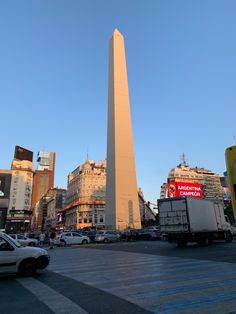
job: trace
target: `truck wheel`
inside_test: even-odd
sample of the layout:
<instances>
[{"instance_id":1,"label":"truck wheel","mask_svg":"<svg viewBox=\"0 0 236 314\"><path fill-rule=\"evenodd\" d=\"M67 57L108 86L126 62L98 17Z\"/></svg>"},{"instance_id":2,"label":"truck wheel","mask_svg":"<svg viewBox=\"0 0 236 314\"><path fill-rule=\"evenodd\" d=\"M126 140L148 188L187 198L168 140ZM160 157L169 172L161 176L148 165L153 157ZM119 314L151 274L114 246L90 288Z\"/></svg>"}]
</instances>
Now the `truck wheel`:
<instances>
[{"instance_id":1,"label":"truck wheel","mask_svg":"<svg viewBox=\"0 0 236 314\"><path fill-rule=\"evenodd\" d=\"M25 276L33 276L36 272L36 263L35 261L30 259L31 260L26 260L22 262L21 263L19 267L19 271L20 275Z\"/></svg>"}]
</instances>

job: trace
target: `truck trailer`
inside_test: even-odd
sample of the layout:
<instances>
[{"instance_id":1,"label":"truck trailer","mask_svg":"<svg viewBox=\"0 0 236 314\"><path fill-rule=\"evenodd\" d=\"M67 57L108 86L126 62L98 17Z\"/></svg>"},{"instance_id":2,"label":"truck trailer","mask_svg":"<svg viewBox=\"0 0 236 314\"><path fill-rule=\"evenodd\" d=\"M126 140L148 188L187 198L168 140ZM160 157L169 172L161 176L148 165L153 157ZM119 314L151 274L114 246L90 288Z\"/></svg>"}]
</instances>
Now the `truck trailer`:
<instances>
[{"instance_id":1,"label":"truck trailer","mask_svg":"<svg viewBox=\"0 0 236 314\"><path fill-rule=\"evenodd\" d=\"M190 242L196 242L200 245L207 245L213 241L218 239L228 241L226 242L231 242L233 238L230 228L230 224L226 220L224 213L223 205L220 203L207 200L188 197L178 197L174 198L158 199L158 207L161 233L166 235L169 242L176 242L179 247L184 247Z\"/></svg>"}]
</instances>

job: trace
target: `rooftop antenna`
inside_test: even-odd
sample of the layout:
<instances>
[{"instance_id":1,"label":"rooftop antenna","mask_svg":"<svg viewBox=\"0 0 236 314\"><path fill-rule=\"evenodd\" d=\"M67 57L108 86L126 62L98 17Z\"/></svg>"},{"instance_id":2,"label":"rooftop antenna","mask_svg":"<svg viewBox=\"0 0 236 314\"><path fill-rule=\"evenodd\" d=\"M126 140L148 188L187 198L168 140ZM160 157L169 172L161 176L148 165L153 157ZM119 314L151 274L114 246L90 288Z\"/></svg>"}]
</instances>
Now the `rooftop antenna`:
<instances>
[{"instance_id":1,"label":"rooftop antenna","mask_svg":"<svg viewBox=\"0 0 236 314\"><path fill-rule=\"evenodd\" d=\"M86 155L87 159L86 160L90 159L89 158L88 151L88 147L87 150L87 154Z\"/></svg>"},{"instance_id":2,"label":"rooftop antenna","mask_svg":"<svg viewBox=\"0 0 236 314\"><path fill-rule=\"evenodd\" d=\"M187 166L187 162L186 155L183 153L180 157L181 166L182 165Z\"/></svg>"}]
</instances>

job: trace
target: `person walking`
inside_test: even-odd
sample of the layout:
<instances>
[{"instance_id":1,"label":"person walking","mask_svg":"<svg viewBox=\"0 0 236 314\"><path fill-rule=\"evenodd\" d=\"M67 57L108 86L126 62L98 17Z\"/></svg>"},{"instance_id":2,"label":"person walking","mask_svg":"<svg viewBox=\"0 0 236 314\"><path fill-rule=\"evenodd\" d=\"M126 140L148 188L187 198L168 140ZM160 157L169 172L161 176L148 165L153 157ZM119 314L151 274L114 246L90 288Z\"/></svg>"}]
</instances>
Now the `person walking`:
<instances>
[{"instance_id":1,"label":"person walking","mask_svg":"<svg viewBox=\"0 0 236 314\"><path fill-rule=\"evenodd\" d=\"M45 234L42 232L41 231L39 238L39 243L40 247L42 247L44 243L45 238Z\"/></svg>"},{"instance_id":2,"label":"person walking","mask_svg":"<svg viewBox=\"0 0 236 314\"><path fill-rule=\"evenodd\" d=\"M56 235L55 230L51 230L50 235L50 249L53 249Z\"/></svg>"}]
</instances>

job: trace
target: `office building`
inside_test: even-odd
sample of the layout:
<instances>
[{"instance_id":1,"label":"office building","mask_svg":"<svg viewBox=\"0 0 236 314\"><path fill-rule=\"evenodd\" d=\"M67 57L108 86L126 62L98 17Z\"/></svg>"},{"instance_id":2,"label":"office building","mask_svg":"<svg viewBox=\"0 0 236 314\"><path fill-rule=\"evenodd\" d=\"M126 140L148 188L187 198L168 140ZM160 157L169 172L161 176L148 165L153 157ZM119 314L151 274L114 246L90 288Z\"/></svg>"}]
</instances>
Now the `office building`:
<instances>
[{"instance_id":1,"label":"office building","mask_svg":"<svg viewBox=\"0 0 236 314\"><path fill-rule=\"evenodd\" d=\"M7 231L18 232L24 231L29 229L30 222L30 218L32 213L31 208L31 201L33 181L33 173L34 175L33 163L32 161L26 160L15 159L12 161L11 172L12 176L11 183L9 204L6 227Z\"/></svg>"},{"instance_id":2,"label":"office building","mask_svg":"<svg viewBox=\"0 0 236 314\"><path fill-rule=\"evenodd\" d=\"M99 227L104 227L105 221L105 199L106 177L106 161L95 162L91 160L86 160L86 162L78 167L71 173L68 176L68 181L66 197L66 228L81 229L85 227L90 227L94 226Z\"/></svg>"},{"instance_id":3,"label":"office building","mask_svg":"<svg viewBox=\"0 0 236 314\"><path fill-rule=\"evenodd\" d=\"M37 159L38 163L37 169L34 174L33 181L32 203L32 207L33 213L31 221L31 228L34 230L36 227L36 219L34 219L35 212L35 208L41 198L49 189L54 187L54 183L55 163L55 153L53 152L45 152L41 151L37 153L39 154Z\"/></svg>"},{"instance_id":4,"label":"office building","mask_svg":"<svg viewBox=\"0 0 236 314\"><path fill-rule=\"evenodd\" d=\"M181 163L176 167L171 170L168 176L168 183L173 182L194 183L202 185L202 189L201 196L206 199L214 201L223 202L223 191L220 180L220 176L210 170L203 168L196 167L191 169L186 163Z\"/></svg>"}]
</instances>

